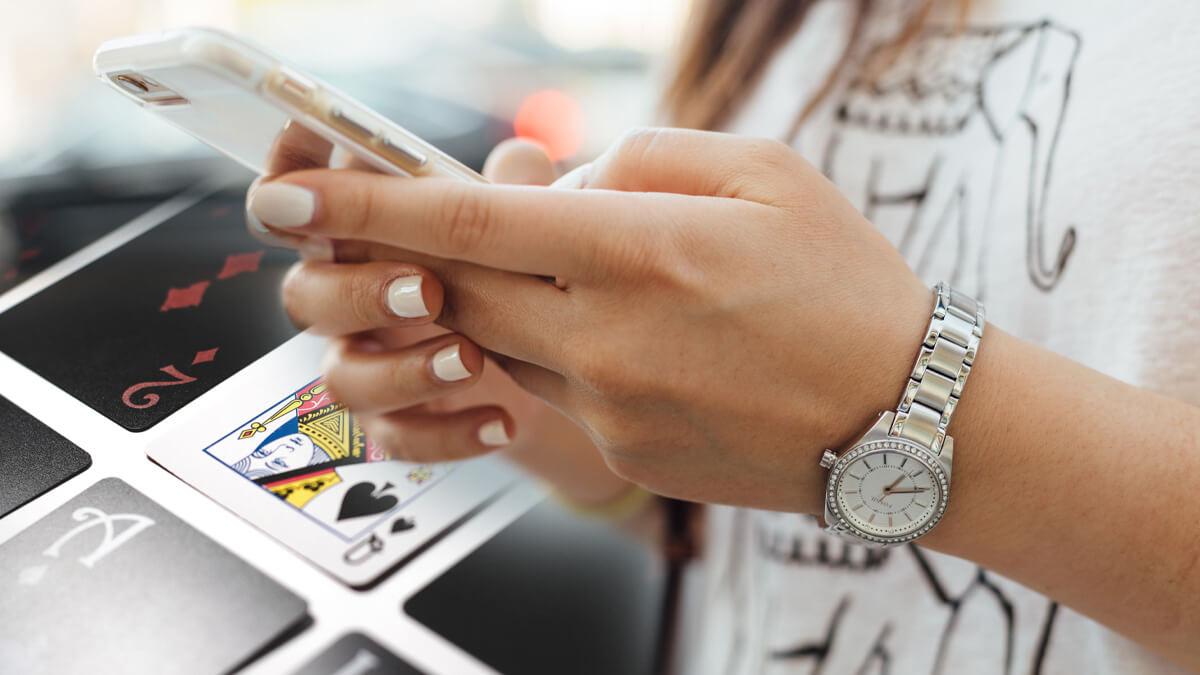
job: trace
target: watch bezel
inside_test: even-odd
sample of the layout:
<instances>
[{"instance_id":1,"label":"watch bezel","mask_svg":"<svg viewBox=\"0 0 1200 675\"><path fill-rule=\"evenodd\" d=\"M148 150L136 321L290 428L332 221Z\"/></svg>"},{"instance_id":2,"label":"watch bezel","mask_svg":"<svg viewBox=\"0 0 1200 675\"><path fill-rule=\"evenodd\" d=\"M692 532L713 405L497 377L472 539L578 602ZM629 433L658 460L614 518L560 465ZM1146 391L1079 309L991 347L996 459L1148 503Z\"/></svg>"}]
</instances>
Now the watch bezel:
<instances>
[{"instance_id":1,"label":"watch bezel","mask_svg":"<svg viewBox=\"0 0 1200 675\"><path fill-rule=\"evenodd\" d=\"M892 438L864 441L854 446L840 456L830 469L826 496L827 510L837 521L829 524L866 541L886 545L904 543L921 537L937 525L944 516L949 500L949 478L937 456L929 449L914 442L894 437ZM919 462L926 467L938 482L939 502L933 516L921 527L911 532L891 537L881 536L861 530L845 514L837 498L837 488L843 471L853 462L861 457L886 452L898 452Z\"/></svg>"}]
</instances>

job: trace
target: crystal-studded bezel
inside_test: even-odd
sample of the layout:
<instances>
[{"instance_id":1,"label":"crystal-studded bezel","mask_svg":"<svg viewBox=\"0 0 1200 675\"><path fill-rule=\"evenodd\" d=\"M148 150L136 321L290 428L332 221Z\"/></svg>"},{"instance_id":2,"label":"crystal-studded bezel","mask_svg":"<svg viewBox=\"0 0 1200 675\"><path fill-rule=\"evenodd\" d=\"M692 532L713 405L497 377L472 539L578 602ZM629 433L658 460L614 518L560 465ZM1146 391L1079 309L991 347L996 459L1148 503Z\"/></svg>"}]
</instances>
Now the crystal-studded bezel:
<instances>
[{"instance_id":1,"label":"crystal-studded bezel","mask_svg":"<svg viewBox=\"0 0 1200 675\"><path fill-rule=\"evenodd\" d=\"M836 519L834 526L853 533L857 537L882 545L890 545L912 541L924 535L940 522L948 505L949 493L949 480L936 456L928 449L918 444L900 438L890 438L886 440L867 441L842 454L830 470L826 499L829 509ZM837 498L837 494L845 469L853 462L862 457L880 454L886 451L900 453L922 464L937 481L939 489L939 502L933 515L918 530L892 537L887 537L865 532L853 524L844 512Z\"/></svg>"}]
</instances>

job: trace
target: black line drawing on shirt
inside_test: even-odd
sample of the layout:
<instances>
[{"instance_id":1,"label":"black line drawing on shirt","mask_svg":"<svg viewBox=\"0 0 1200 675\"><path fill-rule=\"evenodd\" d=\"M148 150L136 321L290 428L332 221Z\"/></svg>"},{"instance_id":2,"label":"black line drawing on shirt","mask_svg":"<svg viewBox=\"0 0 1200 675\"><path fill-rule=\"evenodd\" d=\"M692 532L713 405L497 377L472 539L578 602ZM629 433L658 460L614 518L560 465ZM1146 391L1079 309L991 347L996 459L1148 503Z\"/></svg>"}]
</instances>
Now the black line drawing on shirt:
<instances>
[{"instance_id":1,"label":"black line drawing on shirt","mask_svg":"<svg viewBox=\"0 0 1200 675\"><path fill-rule=\"evenodd\" d=\"M823 154L822 169L874 223L881 209L898 206L912 209L897 238L898 247L924 279L933 273L985 300L986 241L991 227L1016 225L993 222L998 199L1010 200L1011 194L1000 195L1002 167L1010 153L1028 153L1027 181L1023 187L1027 276L1035 287L1048 293L1059 281L1076 244L1076 227L1068 225L1056 238L1050 235L1046 211L1052 183L1055 156L1070 96L1072 76L1082 43L1079 33L1044 19L1038 23L959 29L929 27L874 78L856 77L840 96L833 131ZM955 145L969 141L971 148L991 148L986 152L953 152ZM943 242L952 242L953 250L935 256ZM868 51L864 63L885 47L880 46Z\"/></svg>"},{"instance_id":2,"label":"black line drawing on shirt","mask_svg":"<svg viewBox=\"0 0 1200 675\"><path fill-rule=\"evenodd\" d=\"M970 600L994 605L999 620L986 635L1002 642L1003 663L994 664L995 671L1013 675L1020 673L1041 675L1058 609L1057 603L1045 599L1045 614L1032 651L1025 651L1018 657L1015 643L1018 617L1014 601L984 568L975 565L970 582L953 593L923 549L911 544L905 547L923 583L938 604L945 608L946 616L940 635L929 637L937 642L928 671L931 675L949 675L947 656L959 632L962 613ZM835 638L851 603L886 602L886 598L858 595L844 595L833 609L822 639L806 638L786 647L768 649L767 656L770 661L794 663L811 660L814 675L821 673L835 648ZM814 541L832 540L830 536L815 530L809 530L810 536L796 532L773 531L759 522L756 538L757 551L765 560L780 565L795 565L789 556L772 555L771 551L810 550ZM880 624L845 626L854 632L878 631L876 641L863 655L859 673L888 673L894 656L885 644L896 620L903 620L903 614L883 612ZM733 636L736 657L731 659L725 672L745 654L745 635ZM868 570L825 563L831 574L861 573ZM838 642L838 650L861 649L861 641ZM885 558L871 569L879 569L898 562L893 558ZM814 557L804 557L804 564L817 563ZM745 609L744 605L735 609L740 617ZM866 549L849 542L851 548ZM730 589L735 585L729 578Z\"/></svg>"},{"instance_id":3,"label":"black line drawing on shirt","mask_svg":"<svg viewBox=\"0 0 1200 675\"><path fill-rule=\"evenodd\" d=\"M841 598L830 619L823 640L797 645L786 649L774 650L769 653L770 660L797 660L809 658L815 659L815 666L811 675L819 675L832 646L842 619L850 603L849 596Z\"/></svg>"},{"instance_id":4,"label":"black line drawing on shirt","mask_svg":"<svg viewBox=\"0 0 1200 675\"><path fill-rule=\"evenodd\" d=\"M806 547L800 538L790 537L781 532L773 531L760 522L755 527L757 549L764 558L785 564L802 565L811 565L865 572L881 567L890 554L890 549L873 549L830 538L819 538L814 547Z\"/></svg>"}]
</instances>

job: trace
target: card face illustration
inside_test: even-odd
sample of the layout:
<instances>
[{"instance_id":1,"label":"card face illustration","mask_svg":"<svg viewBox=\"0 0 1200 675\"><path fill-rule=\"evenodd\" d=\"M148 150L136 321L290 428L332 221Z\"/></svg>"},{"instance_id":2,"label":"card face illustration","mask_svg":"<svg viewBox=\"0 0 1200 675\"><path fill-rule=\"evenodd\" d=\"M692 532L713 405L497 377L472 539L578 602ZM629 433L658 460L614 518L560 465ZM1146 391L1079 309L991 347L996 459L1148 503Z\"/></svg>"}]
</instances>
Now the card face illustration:
<instances>
[{"instance_id":1,"label":"card face illustration","mask_svg":"<svg viewBox=\"0 0 1200 675\"><path fill-rule=\"evenodd\" d=\"M196 414L175 424L169 439L150 448L149 456L173 473L353 587L367 586L410 558L517 479L516 470L494 457L445 464L417 464L390 460L364 433L359 422L338 402L331 398L322 379L286 385L296 374L288 354L317 340L303 336L199 402ZM218 396L225 390L238 392L231 397Z\"/></svg>"},{"instance_id":2,"label":"card face illustration","mask_svg":"<svg viewBox=\"0 0 1200 675\"><path fill-rule=\"evenodd\" d=\"M251 238L245 228L242 192L221 192L207 198L0 314L0 350L115 422L132 431L145 430L292 337L297 332L282 307L278 285L286 271L296 260L294 252L268 248Z\"/></svg>"},{"instance_id":3,"label":"card face illustration","mask_svg":"<svg viewBox=\"0 0 1200 675\"><path fill-rule=\"evenodd\" d=\"M233 670L308 623L306 602L120 480L111 478L98 482L0 546L0 661L5 672L64 675L98 672L208 674Z\"/></svg>"},{"instance_id":4,"label":"card face illustration","mask_svg":"<svg viewBox=\"0 0 1200 675\"><path fill-rule=\"evenodd\" d=\"M91 458L87 453L5 398L0 397L0 518L88 468L91 464Z\"/></svg>"},{"instance_id":5,"label":"card face illustration","mask_svg":"<svg viewBox=\"0 0 1200 675\"><path fill-rule=\"evenodd\" d=\"M294 674L296 675L422 675L420 671L361 633L351 633L343 636Z\"/></svg>"}]
</instances>

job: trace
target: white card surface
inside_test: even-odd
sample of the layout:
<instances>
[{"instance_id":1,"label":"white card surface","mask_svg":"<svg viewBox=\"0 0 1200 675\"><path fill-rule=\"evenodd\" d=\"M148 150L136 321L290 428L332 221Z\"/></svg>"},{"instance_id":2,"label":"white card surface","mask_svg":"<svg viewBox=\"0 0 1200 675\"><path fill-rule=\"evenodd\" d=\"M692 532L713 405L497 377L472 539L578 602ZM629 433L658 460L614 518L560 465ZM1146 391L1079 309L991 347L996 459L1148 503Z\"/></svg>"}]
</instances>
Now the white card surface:
<instances>
[{"instance_id":1,"label":"white card surface","mask_svg":"<svg viewBox=\"0 0 1200 675\"><path fill-rule=\"evenodd\" d=\"M147 455L171 472L351 586L366 587L412 557L422 547L519 479L518 471L494 456L443 464L416 464L387 460L382 451L366 438L356 420L330 396L316 373L324 341L302 334L202 397L177 416L179 423L165 425L163 440L151 445Z\"/></svg>"}]
</instances>

